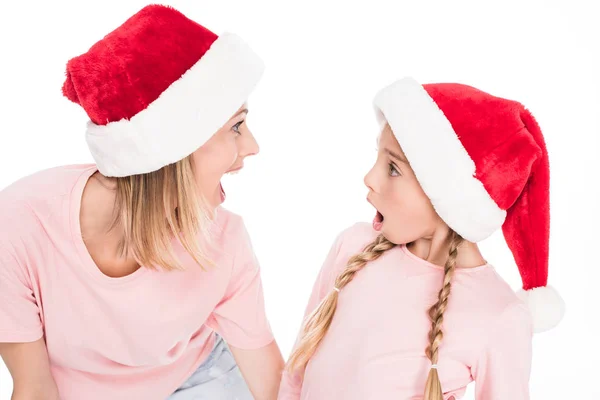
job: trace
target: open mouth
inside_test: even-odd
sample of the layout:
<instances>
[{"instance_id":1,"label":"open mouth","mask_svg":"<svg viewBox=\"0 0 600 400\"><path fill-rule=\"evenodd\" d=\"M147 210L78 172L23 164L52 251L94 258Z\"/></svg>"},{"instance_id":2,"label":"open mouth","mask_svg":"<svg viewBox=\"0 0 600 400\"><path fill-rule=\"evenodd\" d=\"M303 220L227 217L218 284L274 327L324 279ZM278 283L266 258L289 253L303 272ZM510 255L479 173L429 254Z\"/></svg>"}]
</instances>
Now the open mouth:
<instances>
[{"instance_id":1,"label":"open mouth","mask_svg":"<svg viewBox=\"0 0 600 400\"><path fill-rule=\"evenodd\" d=\"M376 231L380 231L381 230L383 225L384 217L378 210L373 220L373 227Z\"/></svg>"},{"instance_id":2,"label":"open mouth","mask_svg":"<svg viewBox=\"0 0 600 400\"><path fill-rule=\"evenodd\" d=\"M382 228L384 220L384 218L383 214L379 211L375 205L368 196L367 200L376 210L376 214L374 218L372 223L373 227L376 231L380 231Z\"/></svg>"},{"instance_id":3,"label":"open mouth","mask_svg":"<svg viewBox=\"0 0 600 400\"><path fill-rule=\"evenodd\" d=\"M224 190L223 186L221 182L219 182L220 198L222 204L224 202L226 198L226 194ZM239 167L225 172L225 175L234 175L238 173L242 170L243 166L241 166Z\"/></svg>"}]
</instances>

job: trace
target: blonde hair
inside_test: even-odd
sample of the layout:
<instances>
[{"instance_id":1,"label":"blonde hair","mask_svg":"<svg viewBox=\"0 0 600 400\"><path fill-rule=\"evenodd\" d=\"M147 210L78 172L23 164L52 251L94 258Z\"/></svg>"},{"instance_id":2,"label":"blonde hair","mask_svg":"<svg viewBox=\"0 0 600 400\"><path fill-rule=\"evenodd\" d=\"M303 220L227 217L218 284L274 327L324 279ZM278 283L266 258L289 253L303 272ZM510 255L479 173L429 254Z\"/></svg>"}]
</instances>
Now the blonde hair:
<instances>
[{"instance_id":1,"label":"blonde hair","mask_svg":"<svg viewBox=\"0 0 600 400\"><path fill-rule=\"evenodd\" d=\"M330 325L336 310L339 295L337 290L332 289L313 312L307 316L299 341L287 364L288 371L292 372L298 369L303 369L315 352L326 333ZM449 256L445 264L443 285L438 295L438 300L429 310L429 314L432 324L429 334L429 344L424 352L432 364L437 364L439 347L443 337L442 326L444 313L446 309L450 293L452 276L455 270L458 248L464 239L452 230L449 236L450 247ZM396 246L380 234L374 241L366 246L362 252L350 258L344 271L336 278L335 287L340 289L344 288L367 263L377 259L388 250ZM426 382L424 400L443 400L443 394L437 368L431 368Z\"/></svg>"},{"instance_id":2,"label":"blonde hair","mask_svg":"<svg viewBox=\"0 0 600 400\"><path fill-rule=\"evenodd\" d=\"M446 309L451 290L451 282L456 266L456 260L458 252L458 248L464 239L453 230L449 236L450 245L449 250L449 256L445 263L443 284L441 289L438 294L438 300L429 310L429 316L432 322L431 329L429 333L429 345L425 351L426 355L432 364L437 364L439 347L443 337L442 325L443 321L443 315ZM438 373L436 368L430 368L429 374L426 382L425 389L424 400L443 400L443 393Z\"/></svg>"},{"instance_id":3,"label":"blonde hair","mask_svg":"<svg viewBox=\"0 0 600 400\"><path fill-rule=\"evenodd\" d=\"M161 268L165 270L184 269L173 250L172 243L173 238L177 238L185 249L202 268L212 264L209 260L198 236L200 233L207 244L211 241L208 229L211 215L204 199L197 187L191 155L183 159L153 172L142 174L116 178L115 216L110 228L119 227L125 233L119 244L120 255L132 254L138 263L145 267L156 269Z\"/></svg>"}]
</instances>

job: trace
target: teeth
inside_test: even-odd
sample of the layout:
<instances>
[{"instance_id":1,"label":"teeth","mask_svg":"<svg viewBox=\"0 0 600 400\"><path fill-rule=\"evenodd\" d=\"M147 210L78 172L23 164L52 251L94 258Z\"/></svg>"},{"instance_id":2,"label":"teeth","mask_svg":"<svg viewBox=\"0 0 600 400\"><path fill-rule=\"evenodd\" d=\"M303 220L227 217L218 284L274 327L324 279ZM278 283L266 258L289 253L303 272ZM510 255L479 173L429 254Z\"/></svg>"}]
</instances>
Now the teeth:
<instances>
[{"instance_id":1,"label":"teeth","mask_svg":"<svg viewBox=\"0 0 600 400\"><path fill-rule=\"evenodd\" d=\"M235 175L239 173L241 171L239 170L235 171L232 171L227 173L227 175Z\"/></svg>"}]
</instances>

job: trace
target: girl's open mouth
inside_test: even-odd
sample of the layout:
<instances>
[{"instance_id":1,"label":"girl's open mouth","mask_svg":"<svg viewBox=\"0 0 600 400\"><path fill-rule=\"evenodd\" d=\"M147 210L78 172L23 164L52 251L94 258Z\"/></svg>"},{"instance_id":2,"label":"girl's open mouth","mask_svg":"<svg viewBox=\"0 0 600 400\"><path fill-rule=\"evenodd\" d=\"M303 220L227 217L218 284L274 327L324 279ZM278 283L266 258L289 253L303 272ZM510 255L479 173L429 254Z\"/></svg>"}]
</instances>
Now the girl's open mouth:
<instances>
[{"instance_id":1,"label":"girl's open mouth","mask_svg":"<svg viewBox=\"0 0 600 400\"><path fill-rule=\"evenodd\" d=\"M384 219L384 217L378 210L373 221L373 227L376 231L380 231L382 227Z\"/></svg>"}]
</instances>

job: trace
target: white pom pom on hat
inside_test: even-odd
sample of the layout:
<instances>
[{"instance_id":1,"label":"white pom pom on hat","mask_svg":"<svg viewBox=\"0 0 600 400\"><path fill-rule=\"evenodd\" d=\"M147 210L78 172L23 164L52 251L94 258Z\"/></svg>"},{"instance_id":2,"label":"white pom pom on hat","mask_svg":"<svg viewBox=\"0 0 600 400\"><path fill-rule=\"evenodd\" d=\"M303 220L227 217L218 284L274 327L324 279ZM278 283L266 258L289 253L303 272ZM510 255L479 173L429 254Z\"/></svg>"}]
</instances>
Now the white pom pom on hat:
<instances>
[{"instance_id":1,"label":"white pom pom on hat","mask_svg":"<svg viewBox=\"0 0 600 400\"><path fill-rule=\"evenodd\" d=\"M521 289L517 291L517 296L528 305L533 317L533 327L535 333L543 332L551 329L558 325L565 313L565 303L557 291L552 286L548 286L534 288L530 290L525 290Z\"/></svg>"}]
</instances>

